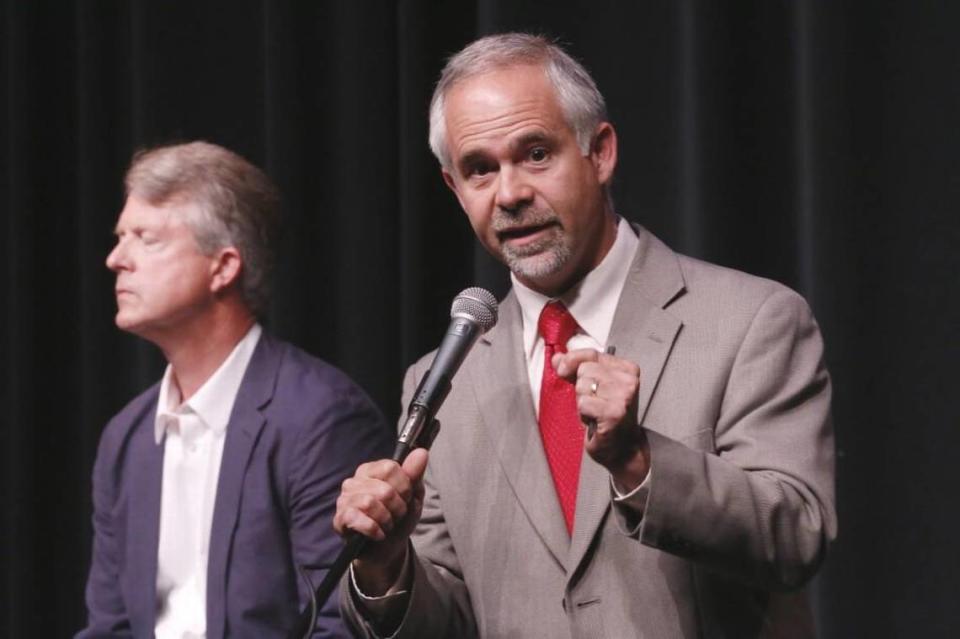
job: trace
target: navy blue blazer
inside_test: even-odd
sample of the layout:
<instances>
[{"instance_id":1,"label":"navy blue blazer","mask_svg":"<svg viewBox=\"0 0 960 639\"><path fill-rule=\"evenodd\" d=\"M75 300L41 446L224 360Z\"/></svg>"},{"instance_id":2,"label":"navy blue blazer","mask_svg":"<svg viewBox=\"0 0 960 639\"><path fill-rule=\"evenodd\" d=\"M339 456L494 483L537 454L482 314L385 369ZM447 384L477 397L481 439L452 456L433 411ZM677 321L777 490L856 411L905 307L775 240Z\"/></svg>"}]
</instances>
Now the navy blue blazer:
<instances>
[{"instance_id":1,"label":"navy blue blazer","mask_svg":"<svg viewBox=\"0 0 960 639\"><path fill-rule=\"evenodd\" d=\"M263 333L239 389L226 432L211 532L207 587L207 637L285 637L309 595L294 565L329 566L342 545L331 526L341 482L364 461L390 456L395 435L371 401L345 374L300 350ZM159 391L158 383L132 401L108 423L102 435L93 474L94 538L91 565L86 591L88 625L76 638L115 637L153 637L156 615L156 588L163 447L154 442L154 424ZM339 618L335 594L321 612L315 637L349 636ZM322 580L324 569L308 571L314 584Z\"/></svg>"}]
</instances>

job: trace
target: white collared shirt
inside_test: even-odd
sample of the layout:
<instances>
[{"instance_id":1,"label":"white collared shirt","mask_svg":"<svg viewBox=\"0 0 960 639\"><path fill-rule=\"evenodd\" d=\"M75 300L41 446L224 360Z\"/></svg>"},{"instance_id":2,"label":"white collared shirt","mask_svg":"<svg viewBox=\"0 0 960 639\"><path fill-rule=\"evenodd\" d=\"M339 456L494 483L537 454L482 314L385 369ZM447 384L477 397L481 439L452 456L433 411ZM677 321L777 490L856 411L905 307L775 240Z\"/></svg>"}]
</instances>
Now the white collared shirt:
<instances>
[{"instance_id":1,"label":"white collared shirt","mask_svg":"<svg viewBox=\"0 0 960 639\"><path fill-rule=\"evenodd\" d=\"M156 639L203 639L206 635L206 587L208 555L213 512L226 429L241 382L262 332L259 324L254 324L219 367L190 399L183 403L171 366L167 366L160 388L155 425L155 442L164 448L157 579L157 613L155 631Z\"/></svg>"}]
</instances>

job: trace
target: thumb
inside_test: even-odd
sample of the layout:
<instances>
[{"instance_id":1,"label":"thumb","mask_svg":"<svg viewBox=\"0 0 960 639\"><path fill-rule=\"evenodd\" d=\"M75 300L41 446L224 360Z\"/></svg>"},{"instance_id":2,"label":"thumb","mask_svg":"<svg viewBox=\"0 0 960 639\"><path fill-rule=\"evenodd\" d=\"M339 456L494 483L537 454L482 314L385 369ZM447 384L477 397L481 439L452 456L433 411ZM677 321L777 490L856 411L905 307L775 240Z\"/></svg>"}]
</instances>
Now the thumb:
<instances>
[{"instance_id":1,"label":"thumb","mask_svg":"<svg viewBox=\"0 0 960 639\"><path fill-rule=\"evenodd\" d=\"M558 376L569 380L572 376L576 374L577 369L571 365L569 353L557 353L552 356L551 363L555 371Z\"/></svg>"},{"instance_id":2,"label":"thumb","mask_svg":"<svg viewBox=\"0 0 960 639\"><path fill-rule=\"evenodd\" d=\"M428 451L423 448L417 448L410 452L402 464L402 469L412 482L419 482L422 478L428 462Z\"/></svg>"}]
</instances>

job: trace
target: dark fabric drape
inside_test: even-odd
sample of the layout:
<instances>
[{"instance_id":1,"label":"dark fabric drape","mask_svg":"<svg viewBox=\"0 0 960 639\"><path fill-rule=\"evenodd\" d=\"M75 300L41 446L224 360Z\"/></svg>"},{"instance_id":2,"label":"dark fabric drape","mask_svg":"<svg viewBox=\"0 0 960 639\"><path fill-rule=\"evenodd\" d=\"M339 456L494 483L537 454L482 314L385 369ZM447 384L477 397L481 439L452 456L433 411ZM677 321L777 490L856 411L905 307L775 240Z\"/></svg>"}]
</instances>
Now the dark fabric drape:
<instances>
[{"instance_id":1,"label":"dark fabric drape","mask_svg":"<svg viewBox=\"0 0 960 639\"><path fill-rule=\"evenodd\" d=\"M426 147L426 105L444 56L480 34L521 28L559 36L594 73L619 133L621 156L614 192L619 213L641 222L682 252L783 281L808 296L820 320L835 381L840 538L814 586L817 620L824 637L949 636L960 624L960 558L955 540L959 447L957 300L960 119L960 4L918 2L648 1L307 2L242 0L227 3L122 1L35 2L2 0L0 14L0 292L1 538L3 543L0 636L67 636L83 624L82 592L90 544L89 477L99 433L109 416L160 376L163 362L155 349L113 328L112 276L103 265L122 200L121 177L134 148L200 137L235 149L266 169L283 191L286 229L268 324L273 331L340 366L364 385L389 416L396 417L403 367L438 343L454 293L474 283L505 292L506 273L481 251Z\"/></svg>"}]
</instances>

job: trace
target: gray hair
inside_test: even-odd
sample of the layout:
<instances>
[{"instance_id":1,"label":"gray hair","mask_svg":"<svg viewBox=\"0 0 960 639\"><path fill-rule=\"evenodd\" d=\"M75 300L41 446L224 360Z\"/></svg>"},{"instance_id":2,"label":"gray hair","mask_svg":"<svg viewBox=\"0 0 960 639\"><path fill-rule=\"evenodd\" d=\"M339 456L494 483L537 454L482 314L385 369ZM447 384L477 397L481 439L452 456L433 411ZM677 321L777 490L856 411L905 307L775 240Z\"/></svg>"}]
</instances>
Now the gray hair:
<instances>
[{"instance_id":1,"label":"gray hair","mask_svg":"<svg viewBox=\"0 0 960 639\"><path fill-rule=\"evenodd\" d=\"M444 107L445 96L454 85L468 78L506 67L521 65L538 65L543 68L556 93L559 104L568 124L575 134L580 149L586 155L589 151L596 126L607 119L605 101L587 70L555 43L542 36L520 33L504 33L478 39L450 58L442 71L430 104L430 120L429 143L432 151L444 168L450 169L452 165L447 146Z\"/></svg>"},{"instance_id":2,"label":"gray hair","mask_svg":"<svg viewBox=\"0 0 960 639\"><path fill-rule=\"evenodd\" d=\"M219 249L232 246L237 248L241 256L240 290L243 300L256 316L265 312L270 296L270 278L274 264L274 245L279 229L279 198L275 186L262 171L234 152L214 144L199 141L138 151L134 156L125 178L126 196L134 195L155 206L181 201L196 203L199 213L186 220L202 252L209 255Z\"/></svg>"}]
</instances>

